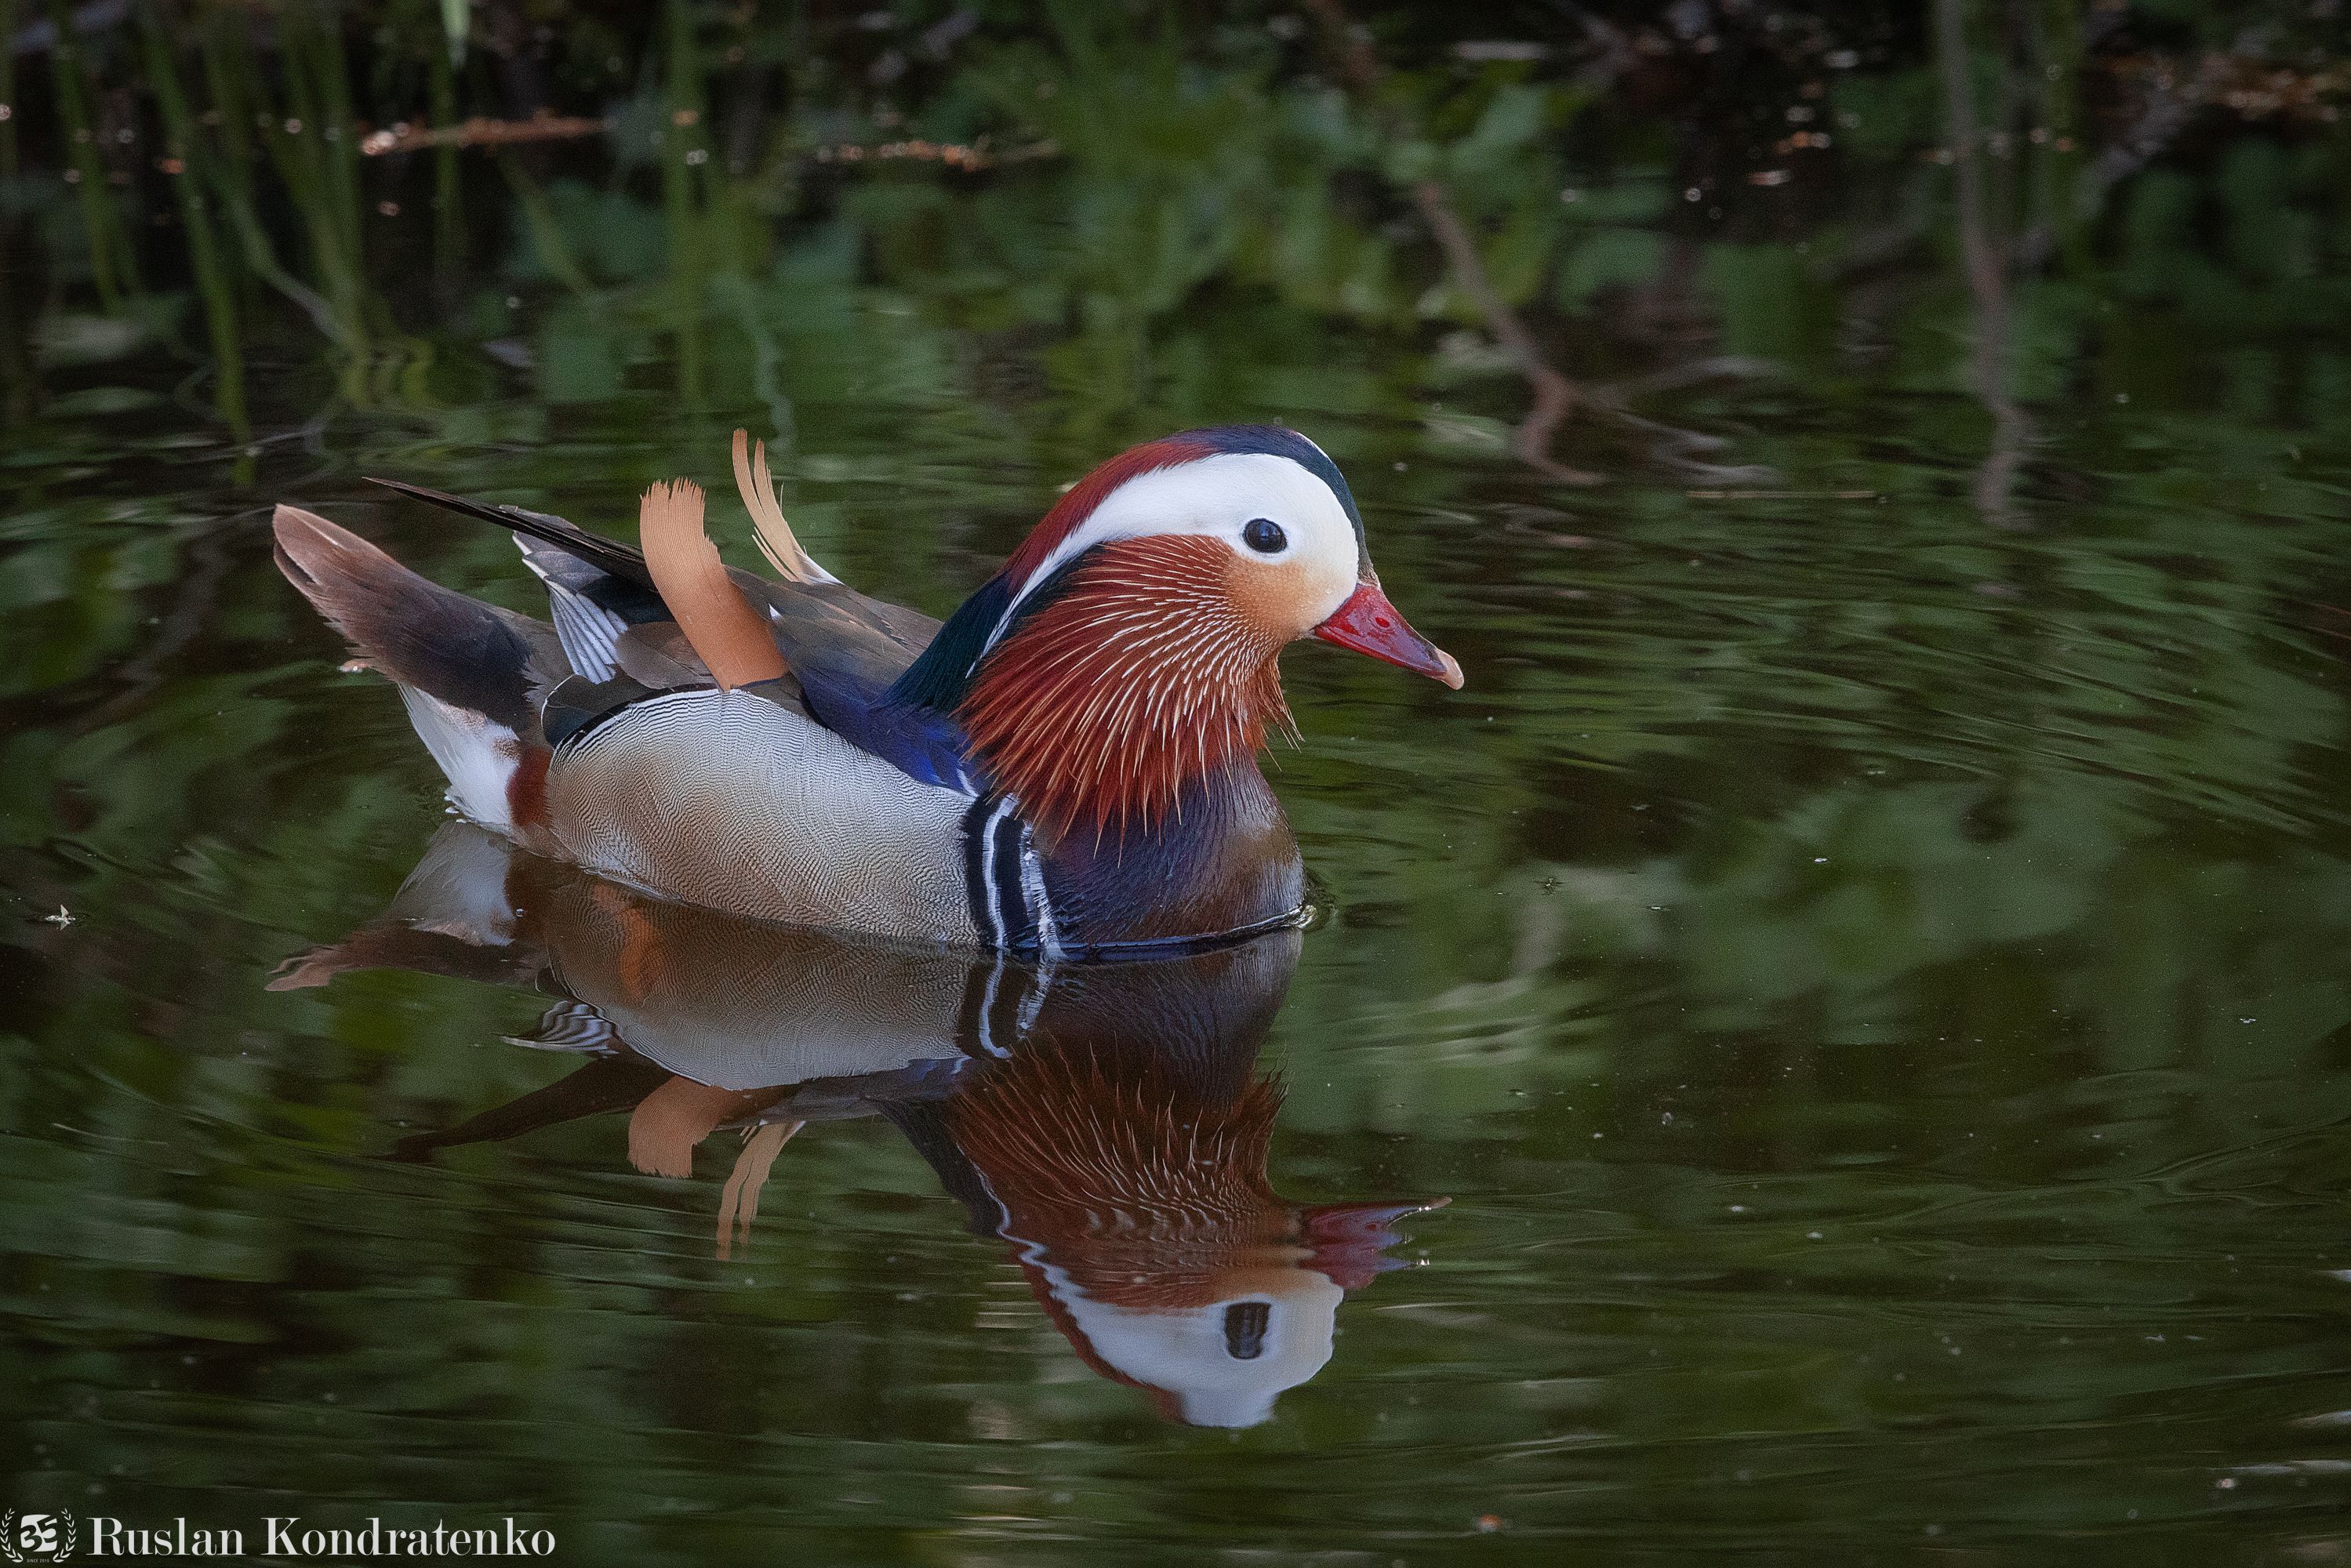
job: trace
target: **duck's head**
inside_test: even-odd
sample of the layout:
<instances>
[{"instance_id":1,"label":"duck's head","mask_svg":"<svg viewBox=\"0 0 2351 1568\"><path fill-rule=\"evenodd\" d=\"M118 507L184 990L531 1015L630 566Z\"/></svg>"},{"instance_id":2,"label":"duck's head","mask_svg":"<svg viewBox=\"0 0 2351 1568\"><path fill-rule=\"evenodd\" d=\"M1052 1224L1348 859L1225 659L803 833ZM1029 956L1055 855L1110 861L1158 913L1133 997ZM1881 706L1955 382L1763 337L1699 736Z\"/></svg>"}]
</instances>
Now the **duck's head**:
<instances>
[{"instance_id":1,"label":"duck's head","mask_svg":"<svg viewBox=\"0 0 2351 1568\"><path fill-rule=\"evenodd\" d=\"M1280 427L1243 425L1187 432L1138 446L1104 464L1068 490L995 577L958 610L901 689L956 716L991 777L1048 826L1145 824L1175 805L1186 783L1255 752L1270 727L1288 722L1275 664L1284 645L1312 636L1460 687L1460 665L1412 628L1383 591L1348 484L1330 458L1307 437Z\"/></svg>"},{"instance_id":2,"label":"duck's head","mask_svg":"<svg viewBox=\"0 0 2351 1568\"><path fill-rule=\"evenodd\" d=\"M1461 687L1459 664L1415 631L1385 596L1371 559L1363 523L1347 482L1322 448L1296 432L1271 426L1228 426L1181 434L1138 446L1104 463L1065 494L1006 564L1002 576L1012 591L989 642L1000 643L1042 597L1083 589L1076 575L1112 561L1153 565L1177 603L1209 612L1216 624L1198 628L1278 647L1311 635Z\"/></svg>"}]
</instances>

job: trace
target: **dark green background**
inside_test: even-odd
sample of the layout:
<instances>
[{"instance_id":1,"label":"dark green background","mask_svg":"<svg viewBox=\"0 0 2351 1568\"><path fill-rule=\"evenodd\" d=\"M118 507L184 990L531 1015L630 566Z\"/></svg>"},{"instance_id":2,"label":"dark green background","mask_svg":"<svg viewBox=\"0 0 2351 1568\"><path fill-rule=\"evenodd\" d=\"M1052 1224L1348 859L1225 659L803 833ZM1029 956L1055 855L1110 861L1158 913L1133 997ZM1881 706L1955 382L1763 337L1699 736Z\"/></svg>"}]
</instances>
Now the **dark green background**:
<instances>
[{"instance_id":1,"label":"dark green background","mask_svg":"<svg viewBox=\"0 0 2351 1568\"><path fill-rule=\"evenodd\" d=\"M2346 659L2351 648L2351 135L2339 5L2003 3L1910 7L1364 6L1379 78L1344 84L1317 12L1253 5L475 6L455 65L438 5L136 5L78 34L65 10L1 0L13 73L0 87L0 1466L10 1503L194 1522L522 1514L578 1563L2060 1562L2331 1563L2351 1557L2351 1013ZM1290 1084L1272 1175L1301 1199L1446 1193L1389 1274L1344 1305L1334 1362L1249 1433L1186 1430L1084 1369L903 1141L875 1120L813 1129L786 1150L747 1255L710 1255L721 1153L690 1183L634 1176L611 1120L402 1166L388 1146L559 1075L569 1064L505 1046L541 999L403 974L267 995L271 967L377 912L438 821L438 779L401 716L270 568L267 507L298 497L451 584L530 604L507 544L371 497L378 472L622 528L643 485L680 472L722 487L735 424L771 441L788 516L836 572L938 613L981 579L1066 482L1131 440L1236 418L1303 428L1350 473L1393 597L1470 672L1461 695L1315 647L1286 661L1305 744L1274 775L1337 914L1315 935L1267 1057ZM1577 485L1510 455L1530 396L1410 193L1433 181L1536 345L1584 394L1552 448ZM549 109L613 129L544 145L361 157L364 129ZM912 136L986 147L988 169L837 155ZM755 559L730 502L713 514L737 562Z\"/></svg>"}]
</instances>

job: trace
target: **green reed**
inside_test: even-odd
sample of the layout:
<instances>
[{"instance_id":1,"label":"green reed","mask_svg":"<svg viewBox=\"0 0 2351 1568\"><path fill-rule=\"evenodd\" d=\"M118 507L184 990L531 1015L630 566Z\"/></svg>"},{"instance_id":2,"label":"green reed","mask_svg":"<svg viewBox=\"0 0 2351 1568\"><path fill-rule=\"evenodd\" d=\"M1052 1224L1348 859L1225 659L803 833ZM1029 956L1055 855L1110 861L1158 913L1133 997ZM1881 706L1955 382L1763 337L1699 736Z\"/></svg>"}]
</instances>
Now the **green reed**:
<instances>
[{"instance_id":1,"label":"green reed","mask_svg":"<svg viewBox=\"0 0 2351 1568\"><path fill-rule=\"evenodd\" d=\"M0 427L14 431L29 417L34 401L34 383L23 350L25 335L12 290L0 287ZM16 130L17 99L14 48L0 46L0 106L5 106L6 119L0 119L0 181L13 187L19 168ZM0 279L14 277L16 265L11 223L0 220ZM0 40L13 40L18 23L16 0L0 0Z\"/></svg>"},{"instance_id":2,"label":"green reed","mask_svg":"<svg viewBox=\"0 0 2351 1568\"><path fill-rule=\"evenodd\" d=\"M700 405L705 396L705 353L703 326L708 264L706 225L697 200L697 165L707 168L708 141L705 123L705 105L697 67L693 14L684 0L672 0L667 8L667 65L664 99L667 119L660 146L662 192L671 246L672 296L680 393L690 404Z\"/></svg>"},{"instance_id":3,"label":"green reed","mask_svg":"<svg viewBox=\"0 0 2351 1568\"><path fill-rule=\"evenodd\" d=\"M339 26L305 5L280 13L284 98L273 125L263 131L262 141L302 218L321 292L343 329L351 361L346 368L346 390L360 390L369 350L369 289L362 262L356 162L358 156ZM267 102L256 89L255 101Z\"/></svg>"},{"instance_id":4,"label":"green reed","mask_svg":"<svg viewBox=\"0 0 2351 1568\"><path fill-rule=\"evenodd\" d=\"M459 148L444 144L434 151L434 190L433 207L434 267L437 280L445 287L452 285L464 263L463 191ZM462 34L454 34L451 49L432 51L428 66L430 123L435 127L450 127L458 122L454 55Z\"/></svg>"},{"instance_id":5,"label":"green reed","mask_svg":"<svg viewBox=\"0 0 2351 1568\"><path fill-rule=\"evenodd\" d=\"M226 8L209 9L199 22L198 34L220 156L206 161L205 168L238 241L243 262L252 274L298 307L339 351L354 356L361 350L365 339L326 297L294 276L278 257L275 244L261 219L254 175L258 155L254 133L258 125L269 124L268 110L252 87L257 74L245 16Z\"/></svg>"},{"instance_id":6,"label":"green reed","mask_svg":"<svg viewBox=\"0 0 2351 1568\"><path fill-rule=\"evenodd\" d=\"M212 148L201 139L180 78L178 62L152 0L140 5L139 21L145 46L148 79L164 130L167 174L176 193L191 267L204 309L214 360L215 407L238 441L250 440L251 427L245 396L243 348L235 285L204 198L205 180L201 169L212 157Z\"/></svg>"},{"instance_id":7,"label":"green reed","mask_svg":"<svg viewBox=\"0 0 2351 1568\"><path fill-rule=\"evenodd\" d=\"M5 106L5 117L0 119L0 178L13 183L18 172L19 159L16 124L17 104L16 58L13 47L0 47L0 106ZM13 41L19 24L19 14L16 0L0 0L0 40Z\"/></svg>"},{"instance_id":8,"label":"green reed","mask_svg":"<svg viewBox=\"0 0 2351 1568\"><path fill-rule=\"evenodd\" d=\"M113 199L99 144L99 128L92 114L82 64L82 53L66 0L50 0L49 14L57 37L51 52L52 76L70 182L75 183L87 232L92 283L102 308L110 313L120 308L128 296L141 292L138 266L117 202Z\"/></svg>"}]
</instances>

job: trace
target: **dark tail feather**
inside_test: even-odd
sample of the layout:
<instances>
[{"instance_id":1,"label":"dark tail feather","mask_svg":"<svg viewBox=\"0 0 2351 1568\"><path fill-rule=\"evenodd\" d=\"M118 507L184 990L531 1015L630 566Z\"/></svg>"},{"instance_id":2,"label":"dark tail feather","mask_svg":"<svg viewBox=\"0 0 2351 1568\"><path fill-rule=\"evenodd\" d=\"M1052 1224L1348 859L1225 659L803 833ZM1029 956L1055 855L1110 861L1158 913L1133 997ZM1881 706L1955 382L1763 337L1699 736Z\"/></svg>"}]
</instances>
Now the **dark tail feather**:
<instances>
[{"instance_id":1,"label":"dark tail feather","mask_svg":"<svg viewBox=\"0 0 2351 1568\"><path fill-rule=\"evenodd\" d=\"M496 984L528 984L536 976L538 956L504 946L481 945L454 935L417 928L402 921L386 920L358 928L340 942L309 950L284 960L264 988L271 992L322 987L342 973L376 968L398 968Z\"/></svg>"},{"instance_id":2,"label":"dark tail feather","mask_svg":"<svg viewBox=\"0 0 2351 1568\"><path fill-rule=\"evenodd\" d=\"M674 1080L667 1071L633 1057L603 1057L591 1060L564 1078L450 1128L416 1134L398 1141L389 1155L393 1160L423 1162L437 1148L509 1140L548 1126L634 1107L655 1089Z\"/></svg>"},{"instance_id":3,"label":"dark tail feather","mask_svg":"<svg viewBox=\"0 0 2351 1568\"><path fill-rule=\"evenodd\" d=\"M425 580L358 536L314 514L281 504L275 514L276 560L282 572L375 666L402 685L416 688L456 708L477 713L527 737L537 733L532 645L521 629L531 622Z\"/></svg>"},{"instance_id":4,"label":"dark tail feather","mask_svg":"<svg viewBox=\"0 0 2351 1568\"><path fill-rule=\"evenodd\" d=\"M563 518L511 506L482 502L399 481L372 477L368 481L427 504L536 538L596 565L606 572L651 590L653 580L643 554L634 548L585 530Z\"/></svg>"}]
</instances>

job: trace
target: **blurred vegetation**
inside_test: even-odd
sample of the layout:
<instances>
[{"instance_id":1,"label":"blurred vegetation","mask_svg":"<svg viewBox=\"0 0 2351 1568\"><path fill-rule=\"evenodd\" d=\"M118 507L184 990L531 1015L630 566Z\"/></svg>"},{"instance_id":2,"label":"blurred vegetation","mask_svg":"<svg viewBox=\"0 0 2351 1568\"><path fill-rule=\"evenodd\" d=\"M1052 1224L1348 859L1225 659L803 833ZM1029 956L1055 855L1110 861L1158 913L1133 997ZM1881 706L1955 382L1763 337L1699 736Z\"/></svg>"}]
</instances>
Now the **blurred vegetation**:
<instances>
[{"instance_id":1,"label":"blurred vegetation","mask_svg":"<svg viewBox=\"0 0 2351 1568\"><path fill-rule=\"evenodd\" d=\"M1611 408L1655 380L1761 368L1850 384L1857 333L1914 388L1967 387L1972 244L2007 275L1995 397L2049 398L2086 361L2189 377L2197 354L2341 322L2346 79L2332 7L1939 5L1949 37L1916 16L1690 3L1649 24L1561 5L1463 13L1275 5L531 6L95 4L37 17L18 0L1 161L10 253L9 420L95 413L95 370L154 343L193 367L189 386L240 440L250 433L246 360L270 363L277 418L387 408L426 420L497 390L574 407L658 387L694 405L760 406L788 439L796 401L969 406L973 434L1005 439L1019 404L1064 394L1059 440L1082 452L1238 395L1320 413L1410 417L1435 386L1504 410L1511 366L1478 294L1525 320L1538 351ZM1706 444L1601 419L1577 455L1628 442L1652 462ZM1451 266L1416 201L1426 185L1466 229L1479 277ZM2191 343L2140 343L2114 308L2160 314ZM2252 407L2300 390L2274 371L2225 394ZM1374 74L1341 68L1360 43Z\"/></svg>"},{"instance_id":2,"label":"blurred vegetation","mask_svg":"<svg viewBox=\"0 0 2351 1568\"><path fill-rule=\"evenodd\" d=\"M298 1506L362 1497L413 1445L415 1495L541 1508L596 1558L681 1561L796 1537L837 1560L1087 1560L1147 1519L1166 1560L1196 1560L1236 1518L1304 1552L1339 1511L1417 1563L1496 1511L1495 1555L1769 1545L1801 1562L1919 1540L1996 1550L2062 1527L2071 1560L2219 1561L2250 1536L2315 1561L2341 1552L2341 1250L2351 875L2344 779L2351 621L2351 77L2335 3L1498 5L169 5L0 3L1 761L12 924L0 930L9 1375L45 1463L190 1516L267 1473ZM699 1250L710 1195L625 1176L596 1127L423 1172L377 1163L393 1124L448 1122L553 1075L536 1056L482 1045L528 1022L529 999L402 976L266 998L276 960L374 913L430 831L438 783L388 695L357 679L266 561L266 504L298 495L446 580L528 606L507 545L370 501L358 476L381 471L611 525L651 478L717 476L734 423L768 439L795 527L841 576L940 612L973 585L1070 478L1129 440L1234 417L1298 424L1351 473L1395 597L1470 669L1460 698L1303 650L1287 670L1308 739L1275 775L1339 913L1313 937L1276 1040L1292 1082L1275 1166L1285 1191L1452 1193L1415 1232L1438 1265L1245 1448L1187 1446L1063 1364L1050 1330L977 1334L1002 1284L913 1157L878 1129L808 1151L748 1289Z\"/></svg>"}]
</instances>

